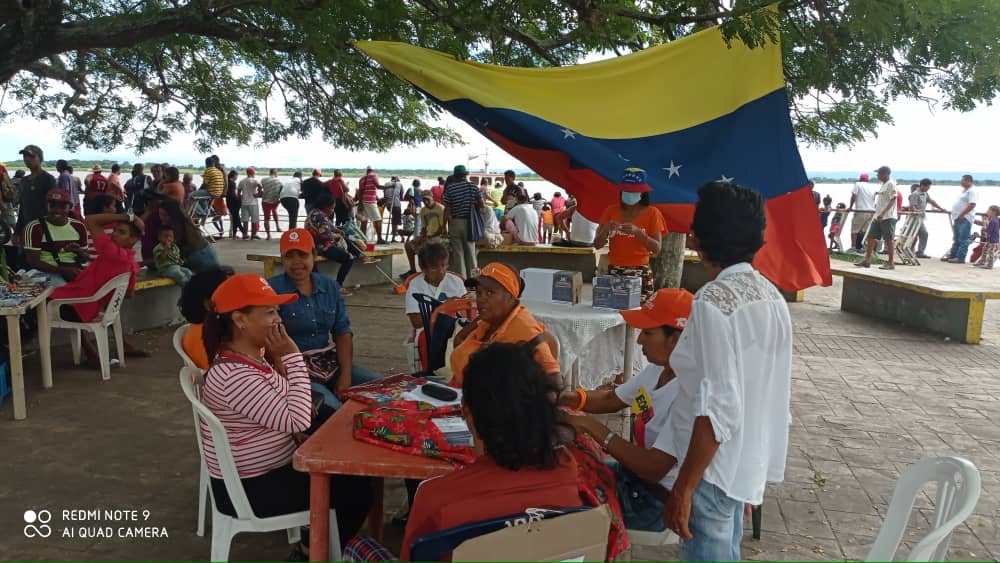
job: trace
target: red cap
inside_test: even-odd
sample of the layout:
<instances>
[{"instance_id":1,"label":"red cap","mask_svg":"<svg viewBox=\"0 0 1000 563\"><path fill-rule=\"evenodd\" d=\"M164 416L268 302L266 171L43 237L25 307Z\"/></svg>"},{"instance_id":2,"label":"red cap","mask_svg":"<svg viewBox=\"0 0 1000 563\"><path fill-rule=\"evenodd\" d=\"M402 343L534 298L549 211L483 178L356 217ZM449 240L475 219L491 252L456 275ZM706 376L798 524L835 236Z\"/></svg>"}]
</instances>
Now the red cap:
<instances>
[{"instance_id":1,"label":"red cap","mask_svg":"<svg viewBox=\"0 0 1000 563\"><path fill-rule=\"evenodd\" d=\"M232 276L225 280L214 292L211 299L215 312L219 314L227 313L250 306L263 306L282 305L294 302L298 299L298 294L277 294L264 278L256 274L240 273Z\"/></svg>"},{"instance_id":2,"label":"red cap","mask_svg":"<svg viewBox=\"0 0 1000 563\"><path fill-rule=\"evenodd\" d=\"M648 329L665 326L670 326L679 330L683 330L691 311L694 295L685 289L670 288L658 289L640 308L620 311L623 318L629 326L641 329Z\"/></svg>"},{"instance_id":3,"label":"red cap","mask_svg":"<svg viewBox=\"0 0 1000 563\"><path fill-rule=\"evenodd\" d=\"M282 236L280 240L280 252L282 256L292 250L298 250L308 254L312 252L315 246L314 240L310 232L307 229L297 228L286 231Z\"/></svg>"},{"instance_id":4,"label":"red cap","mask_svg":"<svg viewBox=\"0 0 1000 563\"><path fill-rule=\"evenodd\" d=\"M869 181L869 174L865 173L861 173L860 176L860 181Z\"/></svg>"},{"instance_id":5,"label":"red cap","mask_svg":"<svg viewBox=\"0 0 1000 563\"><path fill-rule=\"evenodd\" d=\"M480 274L476 277L466 281L466 287L470 288L474 288L480 284L485 278L488 278L508 291L515 298L519 298L521 291L521 281L518 275L509 267L503 264L496 262L488 264L480 270Z\"/></svg>"},{"instance_id":6,"label":"red cap","mask_svg":"<svg viewBox=\"0 0 1000 563\"><path fill-rule=\"evenodd\" d=\"M254 175L255 173L255 169L252 167L248 167L246 170L247 175Z\"/></svg>"},{"instance_id":7,"label":"red cap","mask_svg":"<svg viewBox=\"0 0 1000 563\"><path fill-rule=\"evenodd\" d=\"M62 202L72 206L71 195L68 191L58 188L53 188L46 193L46 202Z\"/></svg>"}]
</instances>

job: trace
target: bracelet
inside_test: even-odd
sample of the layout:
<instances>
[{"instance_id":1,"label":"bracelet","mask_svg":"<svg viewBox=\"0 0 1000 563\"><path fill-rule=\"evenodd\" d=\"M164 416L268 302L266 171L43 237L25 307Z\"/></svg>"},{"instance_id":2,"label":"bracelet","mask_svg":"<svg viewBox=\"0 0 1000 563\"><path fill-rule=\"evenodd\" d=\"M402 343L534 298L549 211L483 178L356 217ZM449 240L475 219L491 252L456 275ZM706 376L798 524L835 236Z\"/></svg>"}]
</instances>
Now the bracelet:
<instances>
[{"instance_id":1,"label":"bracelet","mask_svg":"<svg viewBox=\"0 0 1000 563\"><path fill-rule=\"evenodd\" d=\"M607 452L610 444L616 435L613 431L609 430L608 433L602 442L601 446L603 451Z\"/></svg>"},{"instance_id":2,"label":"bracelet","mask_svg":"<svg viewBox=\"0 0 1000 563\"><path fill-rule=\"evenodd\" d=\"M579 404L573 410L582 411L587 401L587 396L586 392L582 387L578 387L575 391L580 398Z\"/></svg>"}]
</instances>

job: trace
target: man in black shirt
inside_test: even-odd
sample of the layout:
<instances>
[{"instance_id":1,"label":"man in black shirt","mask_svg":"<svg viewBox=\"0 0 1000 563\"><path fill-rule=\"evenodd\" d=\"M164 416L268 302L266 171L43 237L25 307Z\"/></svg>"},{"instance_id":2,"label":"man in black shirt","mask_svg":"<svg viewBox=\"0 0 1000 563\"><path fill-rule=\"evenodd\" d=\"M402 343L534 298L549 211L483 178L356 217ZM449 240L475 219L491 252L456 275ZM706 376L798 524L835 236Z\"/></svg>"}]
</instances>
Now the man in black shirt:
<instances>
[{"instance_id":1,"label":"man in black shirt","mask_svg":"<svg viewBox=\"0 0 1000 563\"><path fill-rule=\"evenodd\" d=\"M314 209L316 199L324 192L329 193L329 191L320 179L323 173L318 169L314 169L311 177L303 181L301 185L301 192L307 215Z\"/></svg>"},{"instance_id":2,"label":"man in black shirt","mask_svg":"<svg viewBox=\"0 0 1000 563\"><path fill-rule=\"evenodd\" d=\"M18 153L23 155L23 162L30 172L20 181L19 188L20 210L15 229L15 244L23 247L23 229L29 222L44 218L47 213L46 193L57 186L57 179L49 173L42 169L43 155L42 149L35 145L28 145Z\"/></svg>"}]
</instances>

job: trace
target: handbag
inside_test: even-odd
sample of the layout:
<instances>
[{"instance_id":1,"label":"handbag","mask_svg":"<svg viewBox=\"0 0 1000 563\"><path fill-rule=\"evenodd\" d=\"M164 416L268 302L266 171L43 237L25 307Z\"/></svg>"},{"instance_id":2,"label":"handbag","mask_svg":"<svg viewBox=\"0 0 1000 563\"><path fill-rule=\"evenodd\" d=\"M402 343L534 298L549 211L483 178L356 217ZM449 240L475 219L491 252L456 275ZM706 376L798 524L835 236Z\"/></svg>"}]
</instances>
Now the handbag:
<instances>
[{"instance_id":1,"label":"handbag","mask_svg":"<svg viewBox=\"0 0 1000 563\"><path fill-rule=\"evenodd\" d=\"M325 383L336 378L339 374L340 368L336 352L336 343L331 343L328 347L303 352L303 356L311 379Z\"/></svg>"},{"instance_id":2,"label":"handbag","mask_svg":"<svg viewBox=\"0 0 1000 563\"><path fill-rule=\"evenodd\" d=\"M480 209L475 205L476 200L474 198L470 203L470 205L468 239L471 242L477 242L486 236L485 230L485 226Z\"/></svg>"}]
</instances>

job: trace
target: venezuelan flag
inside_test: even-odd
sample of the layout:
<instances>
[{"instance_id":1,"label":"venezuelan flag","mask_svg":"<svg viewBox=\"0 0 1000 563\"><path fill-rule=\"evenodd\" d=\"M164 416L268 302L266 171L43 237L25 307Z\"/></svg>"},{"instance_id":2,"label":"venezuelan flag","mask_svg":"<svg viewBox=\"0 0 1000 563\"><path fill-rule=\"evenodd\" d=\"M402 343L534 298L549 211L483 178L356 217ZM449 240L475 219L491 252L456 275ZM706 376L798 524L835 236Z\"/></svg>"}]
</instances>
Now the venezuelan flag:
<instances>
[{"instance_id":1,"label":"venezuelan flag","mask_svg":"<svg viewBox=\"0 0 1000 563\"><path fill-rule=\"evenodd\" d=\"M708 181L727 179L758 190L767 200L768 223L765 247L759 252L754 266L783 289L794 290L831 282L829 260L816 209L795 141L783 79L780 46L776 44L751 49L735 38L728 47L717 27L619 58L574 66L553 68L511 68L457 60L450 55L406 44L389 42L357 42L357 46L392 72L414 85L439 105L459 117L548 180L578 197L582 214L594 221L607 206L618 203L617 185L626 166L646 169L653 203L663 212L671 230L688 232L698 188Z\"/></svg>"}]
</instances>

